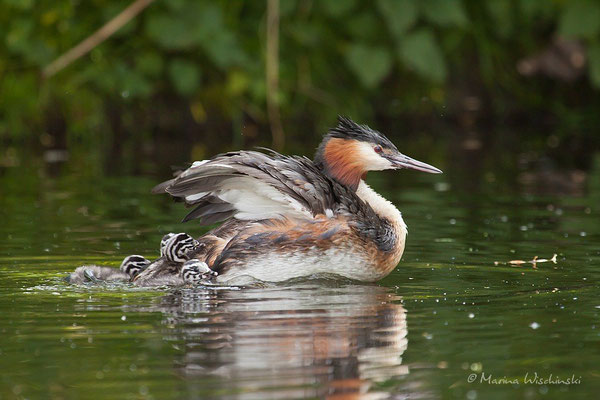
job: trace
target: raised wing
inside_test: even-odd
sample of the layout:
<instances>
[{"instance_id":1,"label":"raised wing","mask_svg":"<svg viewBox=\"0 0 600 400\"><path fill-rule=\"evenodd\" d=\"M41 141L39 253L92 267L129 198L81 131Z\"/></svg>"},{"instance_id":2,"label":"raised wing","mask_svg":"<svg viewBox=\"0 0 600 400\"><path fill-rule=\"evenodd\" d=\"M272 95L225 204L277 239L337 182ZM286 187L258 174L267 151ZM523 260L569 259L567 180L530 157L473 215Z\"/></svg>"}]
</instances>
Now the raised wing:
<instances>
[{"instance_id":1,"label":"raised wing","mask_svg":"<svg viewBox=\"0 0 600 400\"><path fill-rule=\"evenodd\" d=\"M332 215L336 202L333 187L334 183L322 174L307 157L289 157L273 152L267 154L255 151L240 151L218 155L211 159L197 162L173 179L159 184L153 189L154 193L167 193L182 200L190 207L196 207L183 220L198 219L203 224L212 224L232 217L242 220L255 220L289 218L311 218L318 214Z\"/></svg>"}]
</instances>

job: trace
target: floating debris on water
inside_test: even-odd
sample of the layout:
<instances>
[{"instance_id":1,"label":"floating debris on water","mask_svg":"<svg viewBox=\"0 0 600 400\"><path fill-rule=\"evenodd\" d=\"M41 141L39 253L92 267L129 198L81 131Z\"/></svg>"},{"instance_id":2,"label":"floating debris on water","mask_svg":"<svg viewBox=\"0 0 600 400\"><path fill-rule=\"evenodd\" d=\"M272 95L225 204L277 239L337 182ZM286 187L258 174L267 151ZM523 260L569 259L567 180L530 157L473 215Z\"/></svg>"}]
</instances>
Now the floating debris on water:
<instances>
[{"instance_id":1,"label":"floating debris on water","mask_svg":"<svg viewBox=\"0 0 600 400\"><path fill-rule=\"evenodd\" d=\"M557 254L554 254L552 258L548 259L541 259L536 256L531 260L530 261L518 260L511 260L505 263L504 263L497 261L494 262L494 265L506 264L513 265L532 264L533 268L536 268L537 263L551 262L555 264L557 263Z\"/></svg>"}]
</instances>

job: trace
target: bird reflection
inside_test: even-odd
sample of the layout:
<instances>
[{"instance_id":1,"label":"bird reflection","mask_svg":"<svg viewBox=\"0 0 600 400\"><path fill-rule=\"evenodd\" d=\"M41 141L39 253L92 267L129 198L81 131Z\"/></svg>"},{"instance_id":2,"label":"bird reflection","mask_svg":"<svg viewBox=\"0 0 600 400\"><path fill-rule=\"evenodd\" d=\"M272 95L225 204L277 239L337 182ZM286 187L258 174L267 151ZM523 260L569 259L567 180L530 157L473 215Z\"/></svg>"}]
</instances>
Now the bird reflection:
<instances>
[{"instance_id":1,"label":"bird reflection","mask_svg":"<svg viewBox=\"0 0 600 400\"><path fill-rule=\"evenodd\" d=\"M408 373L408 368L402 364L402 356L407 346L406 311L399 302L400 298L387 288L377 286L353 285L334 286L320 283L300 286L233 289L198 289L183 291L163 297L152 310L162 312L172 340L177 341L183 355L177 362L177 369L194 391L201 387L205 394L211 385L215 391L211 398L218 397L248 399L291 398L365 399L388 397L376 391L374 384Z\"/></svg>"}]
</instances>

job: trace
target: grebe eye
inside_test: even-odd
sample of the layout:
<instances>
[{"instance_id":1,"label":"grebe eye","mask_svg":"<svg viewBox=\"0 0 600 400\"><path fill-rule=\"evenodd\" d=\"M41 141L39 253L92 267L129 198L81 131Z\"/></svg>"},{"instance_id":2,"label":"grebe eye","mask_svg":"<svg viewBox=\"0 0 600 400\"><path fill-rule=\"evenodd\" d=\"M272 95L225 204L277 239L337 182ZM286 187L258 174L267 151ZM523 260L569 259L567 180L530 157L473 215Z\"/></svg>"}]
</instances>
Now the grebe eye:
<instances>
[{"instance_id":1,"label":"grebe eye","mask_svg":"<svg viewBox=\"0 0 600 400\"><path fill-rule=\"evenodd\" d=\"M374 147L374 151L379 154L380 153L384 152L383 151L382 147L378 145Z\"/></svg>"}]
</instances>

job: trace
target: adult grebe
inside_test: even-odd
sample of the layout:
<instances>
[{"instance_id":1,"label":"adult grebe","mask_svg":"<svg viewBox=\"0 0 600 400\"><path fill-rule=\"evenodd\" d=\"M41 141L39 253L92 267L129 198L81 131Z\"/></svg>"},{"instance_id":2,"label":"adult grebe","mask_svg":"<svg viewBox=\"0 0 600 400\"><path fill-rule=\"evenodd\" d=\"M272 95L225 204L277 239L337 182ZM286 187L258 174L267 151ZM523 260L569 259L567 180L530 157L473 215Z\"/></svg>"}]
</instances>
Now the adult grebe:
<instances>
[{"instance_id":1,"label":"adult grebe","mask_svg":"<svg viewBox=\"0 0 600 400\"><path fill-rule=\"evenodd\" d=\"M395 206L371 189L364 181L367 171L408 168L431 173L442 173L439 169L401 154L393 143L381 133L340 116L337 125L325 135L312 161L306 157L286 156L274 152L240 151L221 154L207 160L194 162L191 167L153 189L154 193L167 193L194 208L183 220L198 219L201 224L225 223L198 238L198 243L184 258L204 262L218 275L213 280L219 283L241 284L254 280L275 282L318 274L330 274L367 282L377 281L390 273L398 263L404 250L407 229L400 213ZM166 267L172 268L174 263L155 262L138 273L133 280L150 282L154 276L164 275Z\"/></svg>"}]
</instances>

